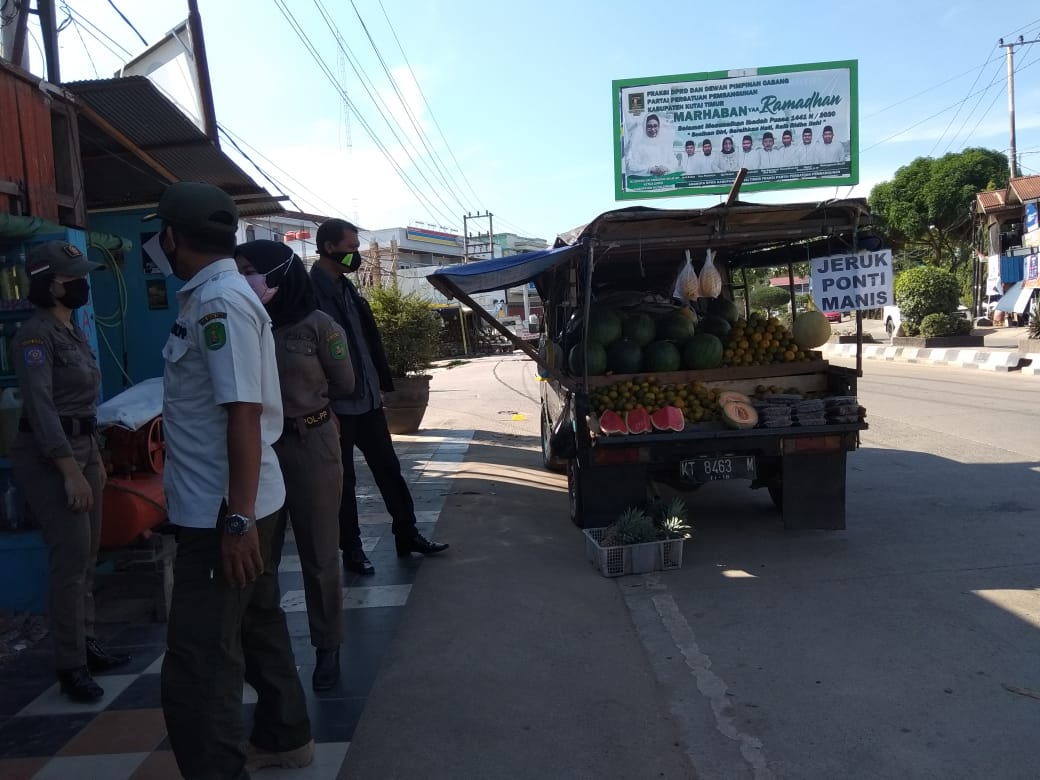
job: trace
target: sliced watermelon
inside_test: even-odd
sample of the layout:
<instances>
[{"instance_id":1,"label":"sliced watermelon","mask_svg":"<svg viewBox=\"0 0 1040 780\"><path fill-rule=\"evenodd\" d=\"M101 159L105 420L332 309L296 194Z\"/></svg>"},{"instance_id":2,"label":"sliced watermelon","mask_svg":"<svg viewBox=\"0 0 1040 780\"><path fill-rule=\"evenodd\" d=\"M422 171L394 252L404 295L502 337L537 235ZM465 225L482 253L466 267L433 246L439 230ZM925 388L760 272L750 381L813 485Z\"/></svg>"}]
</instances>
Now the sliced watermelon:
<instances>
[{"instance_id":1,"label":"sliced watermelon","mask_svg":"<svg viewBox=\"0 0 1040 780\"><path fill-rule=\"evenodd\" d=\"M615 411L610 410L606 410L599 416L599 424L600 428L604 433L609 435L614 434L628 434L629 430L623 417Z\"/></svg>"},{"instance_id":2,"label":"sliced watermelon","mask_svg":"<svg viewBox=\"0 0 1040 780\"><path fill-rule=\"evenodd\" d=\"M669 430L678 432L684 430L685 426L685 421L682 411L676 407L672 406L664 406L650 415L652 425L655 429L663 431Z\"/></svg>"},{"instance_id":3,"label":"sliced watermelon","mask_svg":"<svg viewBox=\"0 0 1040 780\"><path fill-rule=\"evenodd\" d=\"M626 412L625 417L625 423L630 434L636 434L648 432L652 429L652 425L649 413L644 409L638 408Z\"/></svg>"}]
</instances>

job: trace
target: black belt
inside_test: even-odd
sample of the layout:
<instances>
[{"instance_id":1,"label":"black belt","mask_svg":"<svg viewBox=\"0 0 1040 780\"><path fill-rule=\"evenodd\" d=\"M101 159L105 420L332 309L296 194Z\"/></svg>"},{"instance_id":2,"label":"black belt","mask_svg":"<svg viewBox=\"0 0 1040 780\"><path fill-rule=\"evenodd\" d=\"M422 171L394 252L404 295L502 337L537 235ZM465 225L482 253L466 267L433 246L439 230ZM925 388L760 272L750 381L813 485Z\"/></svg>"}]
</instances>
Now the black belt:
<instances>
[{"instance_id":1,"label":"black belt","mask_svg":"<svg viewBox=\"0 0 1040 780\"><path fill-rule=\"evenodd\" d=\"M328 422L332 419L332 413L328 406L320 410L294 418L286 418L287 427L292 426L309 429L321 426Z\"/></svg>"},{"instance_id":2,"label":"black belt","mask_svg":"<svg viewBox=\"0 0 1040 780\"><path fill-rule=\"evenodd\" d=\"M91 435L97 430L97 421L95 417L78 418L74 417L60 416L59 419L61 426L66 435L72 437ZM32 432L33 429L28 419L23 417L19 419L19 431L24 432Z\"/></svg>"}]
</instances>

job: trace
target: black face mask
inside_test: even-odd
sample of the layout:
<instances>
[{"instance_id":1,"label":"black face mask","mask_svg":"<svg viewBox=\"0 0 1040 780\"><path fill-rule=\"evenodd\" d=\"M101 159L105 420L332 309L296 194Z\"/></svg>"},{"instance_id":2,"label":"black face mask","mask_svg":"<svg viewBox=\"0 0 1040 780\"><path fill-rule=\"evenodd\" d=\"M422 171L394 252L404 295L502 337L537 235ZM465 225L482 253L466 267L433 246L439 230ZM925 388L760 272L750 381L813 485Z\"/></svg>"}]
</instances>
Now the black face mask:
<instances>
[{"instance_id":1,"label":"black face mask","mask_svg":"<svg viewBox=\"0 0 1040 780\"><path fill-rule=\"evenodd\" d=\"M330 255L331 258L345 267L348 272L354 272L359 268L362 262L361 252L355 251L353 252L337 252Z\"/></svg>"},{"instance_id":2,"label":"black face mask","mask_svg":"<svg viewBox=\"0 0 1040 780\"><path fill-rule=\"evenodd\" d=\"M69 309L74 310L80 308L88 302L89 298L89 285L86 278L80 278L67 281L61 283L65 291L63 296L54 299Z\"/></svg>"}]
</instances>

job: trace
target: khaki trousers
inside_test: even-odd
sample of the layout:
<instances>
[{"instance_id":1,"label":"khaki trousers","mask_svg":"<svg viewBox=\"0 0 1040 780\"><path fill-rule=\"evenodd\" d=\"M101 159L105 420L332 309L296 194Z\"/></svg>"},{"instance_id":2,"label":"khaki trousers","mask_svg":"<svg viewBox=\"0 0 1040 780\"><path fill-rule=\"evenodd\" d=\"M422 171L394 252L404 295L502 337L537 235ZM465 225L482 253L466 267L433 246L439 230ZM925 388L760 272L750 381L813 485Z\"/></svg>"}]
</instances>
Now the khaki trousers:
<instances>
[{"instance_id":1,"label":"khaki trousers","mask_svg":"<svg viewBox=\"0 0 1040 780\"><path fill-rule=\"evenodd\" d=\"M166 653L162 667L161 686L162 702L170 743L184 780L239 780L248 776L244 769L245 757L239 746L243 735L242 712L243 680L249 683L259 694L250 741L258 747L279 752L295 749L310 741L311 733L303 690L298 676L280 596L277 575L272 556L276 519L273 515L256 522L265 571L252 584L239 588L228 585L223 577L221 551L222 533L216 529L180 527Z\"/></svg>"},{"instance_id":2,"label":"khaki trousers","mask_svg":"<svg viewBox=\"0 0 1040 780\"><path fill-rule=\"evenodd\" d=\"M68 510L63 476L51 459L44 457L37 447L32 433L19 432L11 451L13 474L42 530L43 537L48 549L48 617L58 671L86 665L85 637L94 635L94 579L102 518L102 492L106 480L95 437L91 435L70 438L74 456L91 487L94 498L93 507L89 512Z\"/></svg>"},{"instance_id":3,"label":"khaki trousers","mask_svg":"<svg viewBox=\"0 0 1040 780\"><path fill-rule=\"evenodd\" d=\"M339 548L339 513L343 474L338 431L331 415L324 424L308 428L300 421L287 420L283 434L275 445L286 488L286 503L279 515L279 528L275 538L275 562L279 563L286 524L291 523L301 565L310 632L311 644L317 649L334 649L342 643L342 587Z\"/></svg>"}]
</instances>

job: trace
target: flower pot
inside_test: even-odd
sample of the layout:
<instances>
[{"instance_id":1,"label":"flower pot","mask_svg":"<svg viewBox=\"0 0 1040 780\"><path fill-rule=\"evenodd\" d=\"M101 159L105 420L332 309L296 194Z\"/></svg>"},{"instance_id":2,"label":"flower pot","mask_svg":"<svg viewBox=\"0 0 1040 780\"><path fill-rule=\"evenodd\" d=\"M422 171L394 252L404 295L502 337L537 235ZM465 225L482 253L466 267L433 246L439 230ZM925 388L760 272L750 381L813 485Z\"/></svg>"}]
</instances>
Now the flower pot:
<instances>
[{"instance_id":1,"label":"flower pot","mask_svg":"<svg viewBox=\"0 0 1040 780\"><path fill-rule=\"evenodd\" d=\"M391 392L383 392L382 397L384 410L390 434L402 434L413 433L418 430L428 405L430 375L399 378L394 379L395 390Z\"/></svg>"}]
</instances>

